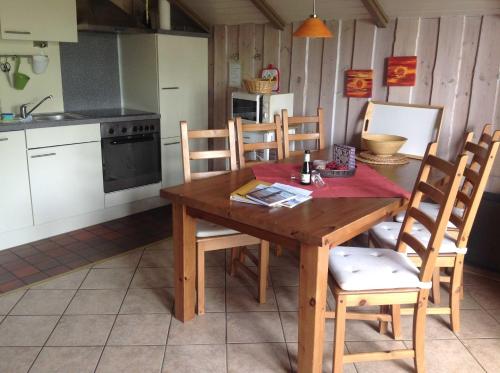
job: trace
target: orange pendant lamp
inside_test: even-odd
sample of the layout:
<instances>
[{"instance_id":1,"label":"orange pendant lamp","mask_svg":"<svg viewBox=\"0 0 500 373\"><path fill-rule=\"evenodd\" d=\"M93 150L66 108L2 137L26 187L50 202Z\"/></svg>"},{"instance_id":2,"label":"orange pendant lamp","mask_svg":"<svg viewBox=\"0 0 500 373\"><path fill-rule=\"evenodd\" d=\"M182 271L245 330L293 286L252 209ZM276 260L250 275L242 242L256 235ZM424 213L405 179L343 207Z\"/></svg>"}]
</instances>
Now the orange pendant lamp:
<instances>
[{"instance_id":1,"label":"orange pendant lamp","mask_svg":"<svg viewBox=\"0 0 500 373\"><path fill-rule=\"evenodd\" d=\"M322 20L317 17L316 12L316 2L317 1L313 0L313 14L301 24L299 28L292 35L296 37L317 38L330 38L333 36L330 30Z\"/></svg>"}]
</instances>

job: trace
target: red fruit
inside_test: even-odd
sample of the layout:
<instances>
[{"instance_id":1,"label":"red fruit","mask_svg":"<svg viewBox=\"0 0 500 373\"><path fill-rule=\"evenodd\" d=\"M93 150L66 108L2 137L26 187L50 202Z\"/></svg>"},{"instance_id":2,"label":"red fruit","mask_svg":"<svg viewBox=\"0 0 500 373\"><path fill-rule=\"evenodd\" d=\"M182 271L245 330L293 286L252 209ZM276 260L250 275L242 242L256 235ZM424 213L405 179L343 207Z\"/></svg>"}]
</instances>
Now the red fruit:
<instances>
[{"instance_id":1,"label":"red fruit","mask_svg":"<svg viewBox=\"0 0 500 373\"><path fill-rule=\"evenodd\" d=\"M338 167L337 166L336 162L332 161L328 163L327 163L325 167L328 169L333 170L334 170Z\"/></svg>"}]
</instances>

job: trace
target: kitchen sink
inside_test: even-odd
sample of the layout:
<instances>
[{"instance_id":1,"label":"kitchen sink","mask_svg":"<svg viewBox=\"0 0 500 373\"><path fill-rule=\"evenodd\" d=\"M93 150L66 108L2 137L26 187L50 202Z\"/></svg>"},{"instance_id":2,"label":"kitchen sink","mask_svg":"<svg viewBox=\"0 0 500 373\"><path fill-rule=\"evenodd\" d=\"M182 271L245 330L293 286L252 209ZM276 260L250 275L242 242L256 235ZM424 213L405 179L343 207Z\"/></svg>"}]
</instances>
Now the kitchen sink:
<instances>
[{"instance_id":1,"label":"kitchen sink","mask_svg":"<svg viewBox=\"0 0 500 373\"><path fill-rule=\"evenodd\" d=\"M72 113L53 113L49 114L37 114L33 115L33 120L38 121L57 121L73 119L82 119L85 117L83 116L78 114Z\"/></svg>"}]
</instances>

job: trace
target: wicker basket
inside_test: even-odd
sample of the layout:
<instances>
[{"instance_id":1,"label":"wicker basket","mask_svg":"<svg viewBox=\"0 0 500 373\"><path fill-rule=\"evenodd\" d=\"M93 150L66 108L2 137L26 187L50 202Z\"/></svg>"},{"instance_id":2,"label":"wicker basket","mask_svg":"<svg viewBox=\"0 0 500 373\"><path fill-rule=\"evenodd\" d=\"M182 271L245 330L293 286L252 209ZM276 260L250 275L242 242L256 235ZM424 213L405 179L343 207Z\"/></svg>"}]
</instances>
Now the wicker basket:
<instances>
[{"instance_id":1,"label":"wicker basket","mask_svg":"<svg viewBox=\"0 0 500 373\"><path fill-rule=\"evenodd\" d=\"M255 78L257 79L248 79L244 80L244 84L248 92L253 93L267 94L271 93L273 88L274 82L270 80Z\"/></svg>"}]
</instances>

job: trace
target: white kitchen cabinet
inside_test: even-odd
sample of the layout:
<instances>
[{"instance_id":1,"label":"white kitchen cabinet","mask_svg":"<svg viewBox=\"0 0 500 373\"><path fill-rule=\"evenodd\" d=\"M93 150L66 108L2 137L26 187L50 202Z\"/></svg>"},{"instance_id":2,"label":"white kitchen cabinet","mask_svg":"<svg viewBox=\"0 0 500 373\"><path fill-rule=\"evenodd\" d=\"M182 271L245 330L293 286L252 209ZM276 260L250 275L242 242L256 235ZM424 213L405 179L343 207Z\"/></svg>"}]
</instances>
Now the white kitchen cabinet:
<instances>
[{"instance_id":1,"label":"white kitchen cabinet","mask_svg":"<svg viewBox=\"0 0 500 373\"><path fill-rule=\"evenodd\" d=\"M161 151L162 161L162 186L163 188L181 184L184 183L181 147L179 138L171 138L169 139L162 139L162 147Z\"/></svg>"},{"instance_id":2,"label":"white kitchen cabinet","mask_svg":"<svg viewBox=\"0 0 500 373\"><path fill-rule=\"evenodd\" d=\"M30 177L34 220L35 224L41 224L67 217L79 215L104 208L104 197L101 148L100 142L85 143L59 146L28 150L28 158Z\"/></svg>"},{"instance_id":3,"label":"white kitchen cabinet","mask_svg":"<svg viewBox=\"0 0 500 373\"><path fill-rule=\"evenodd\" d=\"M163 138L180 137L180 121L187 120L185 90L180 87L173 86L171 87L165 87L160 90L160 104L161 126L161 137Z\"/></svg>"},{"instance_id":4,"label":"white kitchen cabinet","mask_svg":"<svg viewBox=\"0 0 500 373\"><path fill-rule=\"evenodd\" d=\"M31 205L30 188L26 155L25 131L14 131L12 132L0 132L0 233L17 229L33 225L33 221Z\"/></svg>"},{"instance_id":5,"label":"white kitchen cabinet","mask_svg":"<svg viewBox=\"0 0 500 373\"><path fill-rule=\"evenodd\" d=\"M78 42L77 28L76 7L76 0L0 0L0 24L1 36L3 39L18 40L34 40L64 42Z\"/></svg>"}]
</instances>

